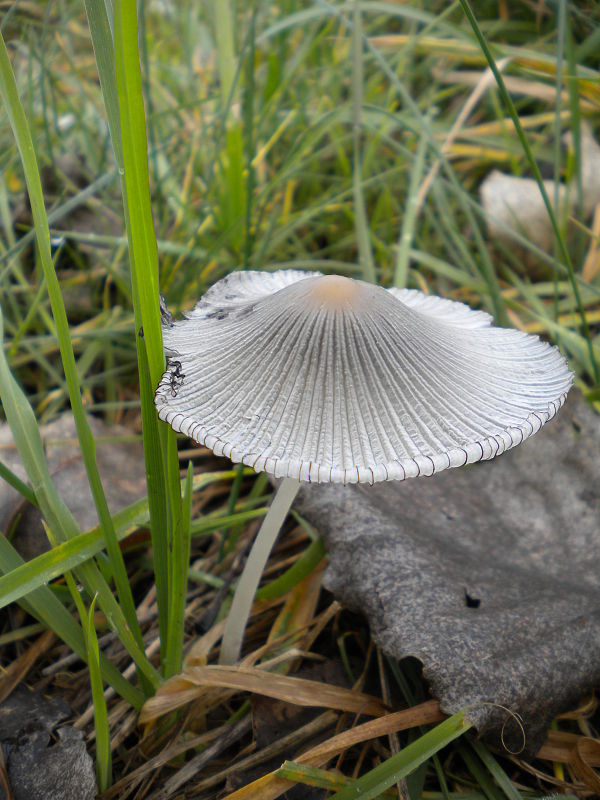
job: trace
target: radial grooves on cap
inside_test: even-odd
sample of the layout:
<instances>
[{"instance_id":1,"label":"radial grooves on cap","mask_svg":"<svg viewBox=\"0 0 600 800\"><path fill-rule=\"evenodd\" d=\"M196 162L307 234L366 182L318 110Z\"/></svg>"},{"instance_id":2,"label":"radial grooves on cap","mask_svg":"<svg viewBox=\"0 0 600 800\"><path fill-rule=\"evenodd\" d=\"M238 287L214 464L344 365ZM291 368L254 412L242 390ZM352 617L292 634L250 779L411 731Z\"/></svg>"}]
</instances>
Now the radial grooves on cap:
<instances>
[{"instance_id":1,"label":"radial grooves on cap","mask_svg":"<svg viewBox=\"0 0 600 800\"><path fill-rule=\"evenodd\" d=\"M156 403L161 420L220 454L278 476L318 482L369 482L433 474L447 468L490 458L523 441L549 420L564 402L573 377L558 349L518 331L490 327L491 317L466 306L410 290L386 290L360 283L360 302L338 307L316 306L313 301L318 273L283 271L272 273L237 272L212 287L189 318L164 330L165 346L178 354L156 390ZM177 380L177 360L183 380Z\"/></svg>"}]
</instances>

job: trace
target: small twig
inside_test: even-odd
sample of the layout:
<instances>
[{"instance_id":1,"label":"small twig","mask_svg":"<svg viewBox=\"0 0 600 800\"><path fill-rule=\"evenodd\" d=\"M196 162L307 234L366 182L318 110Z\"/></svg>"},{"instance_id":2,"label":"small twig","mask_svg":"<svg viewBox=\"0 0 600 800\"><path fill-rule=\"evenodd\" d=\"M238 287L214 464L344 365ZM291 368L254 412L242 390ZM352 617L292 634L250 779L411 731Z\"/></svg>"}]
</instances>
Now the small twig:
<instances>
[{"instance_id":1,"label":"small twig","mask_svg":"<svg viewBox=\"0 0 600 800\"><path fill-rule=\"evenodd\" d=\"M443 155L447 154L471 113L483 94L491 84L495 85L495 78L489 66L481 75L473 91L462 108L441 146L440 150ZM420 189L415 202L417 214L422 205L442 164L441 156L433 164ZM498 71L503 71L510 61L509 57L497 62Z\"/></svg>"},{"instance_id":2,"label":"small twig","mask_svg":"<svg viewBox=\"0 0 600 800\"><path fill-rule=\"evenodd\" d=\"M223 725L208 732L186 740L182 742L169 745L156 755L139 767L127 774L112 786L103 796L103 800L108 800L112 797L131 792L137 784L145 779L151 772L155 772L172 760L192 749L212 741L219 736L228 732L229 726Z\"/></svg>"},{"instance_id":3,"label":"small twig","mask_svg":"<svg viewBox=\"0 0 600 800\"><path fill-rule=\"evenodd\" d=\"M206 791L224 780L232 773L238 773L242 771L251 769L281 754L294 749L305 741L315 737L334 725L339 716L336 712L327 711L305 725L266 746L257 752L243 758L229 766L225 769L209 777L192 787L194 793Z\"/></svg>"},{"instance_id":4,"label":"small twig","mask_svg":"<svg viewBox=\"0 0 600 800\"><path fill-rule=\"evenodd\" d=\"M55 640L55 633L49 630L44 632L41 636L8 667L4 673L0 682L0 702L5 701L19 684L23 681L30 670L40 655L45 654Z\"/></svg>"},{"instance_id":5,"label":"small twig","mask_svg":"<svg viewBox=\"0 0 600 800\"><path fill-rule=\"evenodd\" d=\"M174 776L167 780L161 789L150 796L149 800L167 800L182 786L188 782L213 760L234 743L251 731L252 723L250 714L231 726L217 741L184 765Z\"/></svg>"},{"instance_id":6,"label":"small twig","mask_svg":"<svg viewBox=\"0 0 600 800\"><path fill-rule=\"evenodd\" d=\"M377 646L376 653L383 701L389 706L391 706L392 701L383 655L381 649ZM387 734L391 753L396 755L401 749L400 741L396 731L393 731ZM403 800L410 800L410 795L406 778L402 778L396 784L398 795Z\"/></svg>"}]
</instances>

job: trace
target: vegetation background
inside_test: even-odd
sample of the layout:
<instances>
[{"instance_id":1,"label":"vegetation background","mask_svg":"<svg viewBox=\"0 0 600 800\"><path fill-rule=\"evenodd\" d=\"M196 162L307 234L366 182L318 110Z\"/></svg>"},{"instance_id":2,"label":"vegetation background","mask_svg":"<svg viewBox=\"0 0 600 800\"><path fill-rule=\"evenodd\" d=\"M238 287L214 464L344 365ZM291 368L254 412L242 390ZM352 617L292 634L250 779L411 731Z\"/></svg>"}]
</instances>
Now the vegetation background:
<instances>
[{"instance_id":1,"label":"vegetation background","mask_svg":"<svg viewBox=\"0 0 600 800\"><path fill-rule=\"evenodd\" d=\"M600 9L597 4L516 0L441 2L166 2L105 2L3 3L0 61L0 298L4 338L0 366L0 393L6 418L28 475L27 484L2 464L2 476L43 512L53 550L25 564L8 537L0 537L0 602L23 607L2 620L0 655L11 688L27 675L34 685L47 665L72 649L90 664L43 686L68 695L79 718L95 750L100 788L117 797L174 796L190 780L200 798L235 789L234 772L246 776L249 797L275 797L253 783L246 762L252 737L247 699L229 687L166 681L183 668L213 661L231 582L269 496L267 481L180 442L157 421L151 397L163 369L158 289L175 315L190 308L210 285L233 269L316 269L439 294L486 309L502 324L541 334L561 346L590 402L599 400L600 213L588 220L579 212L587 167L581 159L583 122L595 128L600 107ZM274 774L269 759L293 756L317 729L291 740L289 751L267 751L251 763L283 791L295 782L329 788L342 800L359 784L370 798L386 791L412 797L542 796L555 787L585 791L559 759L533 765L494 755L468 736L462 716L428 730L421 726L349 750L345 761L288 766ZM433 722L415 665L393 666L374 651L363 624L319 593L323 550L317 533L295 516L284 544L274 555L253 615L246 653L250 664L275 656L287 680L280 699L298 696L299 648L341 662L355 686L420 707L410 725ZM553 214L552 190L545 197L555 243L544 253L518 228L491 239L477 189L491 169L570 185L577 200ZM149 496L111 517L98 473L88 414L143 437ZM47 467L39 426L71 407L101 527L83 534L59 494ZM570 733L593 733L583 711L564 724ZM98 646L96 631L112 632L110 660ZM322 704L347 714L353 707L341 695ZM136 729L139 709L161 686L156 699L144 706L146 729ZM45 626L55 632L50 649L38 646ZM364 666L361 680L352 672L358 658ZM244 687L260 687L254 672Z\"/></svg>"}]
</instances>

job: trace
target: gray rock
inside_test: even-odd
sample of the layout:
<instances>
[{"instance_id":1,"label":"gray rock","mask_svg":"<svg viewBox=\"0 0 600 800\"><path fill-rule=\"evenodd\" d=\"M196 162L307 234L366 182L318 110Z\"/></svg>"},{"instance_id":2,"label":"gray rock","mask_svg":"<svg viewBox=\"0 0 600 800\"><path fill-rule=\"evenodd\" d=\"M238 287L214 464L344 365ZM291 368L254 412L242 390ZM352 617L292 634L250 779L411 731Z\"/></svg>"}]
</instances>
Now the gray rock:
<instances>
[{"instance_id":1,"label":"gray rock","mask_svg":"<svg viewBox=\"0 0 600 800\"><path fill-rule=\"evenodd\" d=\"M488 739L498 746L502 731L508 748L533 754L540 747L552 717L568 709L600 682L600 574L597 563L600 498L600 419L580 396L573 394L556 420L527 442L495 460L441 473L432 478L357 487L309 486L302 490L296 506L327 540L330 562L323 582L343 604L367 615L375 641L389 654L398 658L417 656L434 693L449 714L466 706L468 717ZM498 704L522 716L526 742L513 717L490 704Z\"/></svg>"},{"instance_id":2,"label":"gray rock","mask_svg":"<svg viewBox=\"0 0 600 800\"><path fill-rule=\"evenodd\" d=\"M71 712L67 703L61 698L46 698L36 692L31 692L20 684L0 706L0 743L7 742L15 742L21 737L31 732L50 731L69 717Z\"/></svg>"},{"instance_id":3,"label":"gray rock","mask_svg":"<svg viewBox=\"0 0 600 800\"><path fill-rule=\"evenodd\" d=\"M28 737L24 743L9 751L8 764L8 776L15 800L93 800L97 795L96 777L92 760L87 752L82 733L71 727L58 728L56 741L52 741L47 733L37 733Z\"/></svg>"},{"instance_id":4,"label":"gray rock","mask_svg":"<svg viewBox=\"0 0 600 800\"><path fill-rule=\"evenodd\" d=\"M20 686L0 707L0 745L4 750L9 782L14 800L93 800L97 794L96 778L92 760L87 752L82 733L70 726L56 727L71 714L68 706L62 699L47 699ZM3 793L0 787L0 800L4 800Z\"/></svg>"}]
</instances>

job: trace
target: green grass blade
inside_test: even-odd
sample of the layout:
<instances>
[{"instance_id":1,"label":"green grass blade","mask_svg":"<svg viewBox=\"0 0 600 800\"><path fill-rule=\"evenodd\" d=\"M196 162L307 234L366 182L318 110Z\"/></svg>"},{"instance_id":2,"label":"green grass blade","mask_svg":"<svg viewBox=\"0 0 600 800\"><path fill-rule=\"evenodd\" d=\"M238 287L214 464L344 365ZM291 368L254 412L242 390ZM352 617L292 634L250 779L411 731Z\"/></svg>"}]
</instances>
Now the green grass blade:
<instances>
[{"instance_id":1,"label":"green grass blade","mask_svg":"<svg viewBox=\"0 0 600 800\"><path fill-rule=\"evenodd\" d=\"M535 179L537 183L552 226L557 246L566 269L581 321L582 332L587 342L589 358L592 365L595 383L600 383L600 369L595 355L590 331L577 280L564 238L561 234L556 215L544 186L541 174L520 121L517 110L507 89L502 76L497 66L468 0L459 1L478 41L496 81L500 95L509 113Z\"/></svg>"},{"instance_id":2,"label":"green grass blade","mask_svg":"<svg viewBox=\"0 0 600 800\"><path fill-rule=\"evenodd\" d=\"M0 609L24 597L34 590L84 563L103 550L104 542L101 527L96 527L91 530L77 535L29 561L21 564L0 577ZM113 519L118 539L121 541L129 535L148 523L149 519L148 499L143 498L115 514ZM240 524L264 515L267 509L261 508L242 511L226 516L209 516L192 526L192 535L201 535L210 533L232 524ZM194 477L194 491L215 482L233 478L235 471L213 473L205 473Z\"/></svg>"},{"instance_id":3,"label":"green grass blade","mask_svg":"<svg viewBox=\"0 0 600 800\"><path fill-rule=\"evenodd\" d=\"M577 209L583 209L583 184L581 150L581 106L579 94L578 69L572 32L568 14L566 14L564 23L565 27L565 45L567 61L567 73L565 77L569 98L570 126L573 137L573 147L575 158L577 197Z\"/></svg>"},{"instance_id":4,"label":"green grass blade","mask_svg":"<svg viewBox=\"0 0 600 800\"><path fill-rule=\"evenodd\" d=\"M377 278L371 246L365 201L362 184L361 151L362 128L361 123L364 78L363 73L362 18L359 3L355 0L353 7L352 42L352 86L353 108L353 186L355 226L358 250L363 280L376 284Z\"/></svg>"},{"instance_id":5,"label":"green grass blade","mask_svg":"<svg viewBox=\"0 0 600 800\"><path fill-rule=\"evenodd\" d=\"M138 336L137 343L147 479L151 513L151 527L155 549L157 593L160 602L159 619L163 660L168 636L168 596L170 543L174 532L181 524L181 499L175 435L171 429L159 422L153 404L154 389L162 376L164 362L158 292L158 254L150 201L144 102L142 96L136 1L132 0L116 0L114 17L114 35L116 79L119 103L120 133L123 150L123 194L131 270L133 304L137 331L143 330L143 340Z\"/></svg>"},{"instance_id":6,"label":"green grass blade","mask_svg":"<svg viewBox=\"0 0 600 800\"><path fill-rule=\"evenodd\" d=\"M172 554L173 564L170 591L168 638L166 651L165 668L165 677L170 677L181 670L184 633L185 615L191 535L191 505L193 486L193 464L189 461L185 485L181 526L174 532Z\"/></svg>"},{"instance_id":7,"label":"green grass blade","mask_svg":"<svg viewBox=\"0 0 600 800\"><path fill-rule=\"evenodd\" d=\"M68 571L75 569L103 550L104 542L101 528L97 527L89 531L75 536L32 559L14 570L0 577L0 609L18 600ZM119 541L148 522L148 506L145 498L115 515L114 520L116 533Z\"/></svg>"},{"instance_id":8,"label":"green grass blade","mask_svg":"<svg viewBox=\"0 0 600 800\"><path fill-rule=\"evenodd\" d=\"M28 502L37 507L38 507L38 503L34 493L29 486L22 481L17 475L4 464L0 461L0 477L4 480L13 488L21 494Z\"/></svg>"},{"instance_id":9,"label":"green grass blade","mask_svg":"<svg viewBox=\"0 0 600 800\"><path fill-rule=\"evenodd\" d=\"M83 629L87 653L94 710L95 742L96 746L96 772L99 790L101 794L111 785L111 759L110 738L106 700L104 694L100 669L99 648L94 622L94 612L97 596L93 598L88 612L85 608L79 592L71 574L66 572L65 577L70 592L78 611Z\"/></svg>"},{"instance_id":10,"label":"green grass blade","mask_svg":"<svg viewBox=\"0 0 600 800\"><path fill-rule=\"evenodd\" d=\"M424 135L419 140L415 157L411 172L411 176L408 195L403 217L400 238L398 244L393 286L404 288L407 284L409 260L414 234L414 230L418 209L417 203L425 162L425 156L427 148L427 139Z\"/></svg>"},{"instance_id":11,"label":"green grass blade","mask_svg":"<svg viewBox=\"0 0 600 800\"><path fill-rule=\"evenodd\" d=\"M94 710L94 717L96 752L96 772L100 794L108 789L112 782L112 765L110 741L110 733L106 700L104 694L100 666L98 641L94 623L94 610L96 599L95 597L90 606L87 622L86 639L88 654L88 663Z\"/></svg>"},{"instance_id":12,"label":"green grass blade","mask_svg":"<svg viewBox=\"0 0 600 800\"><path fill-rule=\"evenodd\" d=\"M523 800L522 795L502 768L494 756L483 743L477 740L473 740L470 744L489 772L508 800Z\"/></svg>"},{"instance_id":13,"label":"green grass blade","mask_svg":"<svg viewBox=\"0 0 600 800\"><path fill-rule=\"evenodd\" d=\"M169 605L169 517L164 474L160 425L154 408L152 387L145 345L138 336L136 342L140 383L142 426L144 442L144 451L150 525L153 553L153 566L157 597L158 620L161 643L161 661L164 661L168 631Z\"/></svg>"},{"instance_id":14,"label":"green grass blade","mask_svg":"<svg viewBox=\"0 0 600 800\"><path fill-rule=\"evenodd\" d=\"M49 530L55 540L63 542L72 538L78 534L79 528L71 513L58 493L51 478L38 425L30 405L11 373L2 347L3 337L2 315L0 311L0 398L19 453ZM77 572L78 576L91 596L98 592L101 606L110 624L151 686L158 686L158 676L135 638L121 609L104 578L96 566L92 562L81 565ZM115 533L116 548L118 543Z\"/></svg>"},{"instance_id":15,"label":"green grass blade","mask_svg":"<svg viewBox=\"0 0 600 800\"><path fill-rule=\"evenodd\" d=\"M228 108L234 85L236 71L235 38L234 34L233 15L230 0L222 0L214 6L218 69L221 87L221 101L224 111Z\"/></svg>"},{"instance_id":16,"label":"green grass blade","mask_svg":"<svg viewBox=\"0 0 600 800\"><path fill-rule=\"evenodd\" d=\"M323 559L326 553L323 541L319 538L312 542L303 554L296 560L292 566L277 578L260 588L255 595L256 600L273 599L285 595L309 575Z\"/></svg>"},{"instance_id":17,"label":"green grass blade","mask_svg":"<svg viewBox=\"0 0 600 800\"><path fill-rule=\"evenodd\" d=\"M286 760L283 764L276 772L278 778L298 784L334 791L339 788L344 787L353 783L351 779L337 772L290 761Z\"/></svg>"},{"instance_id":18,"label":"green grass blade","mask_svg":"<svg viewBox=\"0 0 600 800\"><path fill-rule=\"evenodd\" d=\"M332 796L331 800L353 800L358 797L362 800L371 800L412 772L436 753L455 739L464 734L472 726L465 720L464 713L461 711L444 721L396 754L357 780L353 782Z\"/></svg>"},{"instance_id":19,"label":"green grass blade","mask_svg":"<svg viewBox=\"0 0 600 800\"><path fill-rule=\"evenodd\" d=\"M33 142L23 107L20 100L4 40L0 35L0 90L22 160L36 233L37 242L55 323L61 357L84 464L100 522L105 533L107 549L118 594L127 623L140 648L142 640L126 570L113 526L96 461L95 444L83 405L79 384L79 377L75 360L65 308L51 253L50 236L41 183Z\"/></svg>"},{"instance_id":20,"label":"green grass blade","mask_svg":"<svg viewBox=\"0 0 600 800\"><path fill-rule=\"evenodd\" d=\"M128 232L134 294L139 303L136 316L136 325L141 322L148 360L150 379L153 386L158 384L164 370L164 361L159 306L158 269L158 254L150 201L145 114L142 93L138 41L137 8L135 0L116 0L114 8L115 61L120 120L120 137L122 142L124 178L126 190L125 213L128 220Z\"/></svg>"},{"instance_id":21,"label":"green grass blade","mask_svg":"<svg viewBox=\"0 0 600 800\"><path fill-rule=\"evenodd\" d=\"M478 787L482 790L487 800L503 800L503 794L494 783L479 761L468 746L462 746L459 751L462 758L472 776L476 782Z\"/></svg>"},{"instance_id":22,"label":"green grass blade","mask_svg":"<svg viewBox=\"0 0 600 800\"><path fill-rule=\"evenodd\" d=\"M87 653L82 630L64 606L47 586L43 586L29 594L26 601L21 601L24 608L33 616L50 629L77 654L83 659L87 661ZM137 709L141 708L145 699L143 694L131 685L116 668L101 654L100 659L100 667L105 680L114 688L117 693ZM6 538L0 535L0 572L5 574L13 572L24 566L25 562Z\"/></svg>"},{"instance_id":23,"label":"green grass blade","mask_svg":"<svg viewBox=\"0 0 600 800\"><path fill-rule=\"evenodd\" d=\"M123 155L120 132L118 92L116 82L113 37L111 26L112 21L107 10L107 4L102 0L84 0L103 98L116 161L121 170L123 166Z\"/></svg>"}]
</instances>

